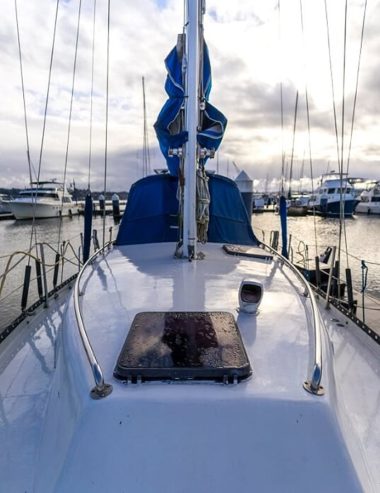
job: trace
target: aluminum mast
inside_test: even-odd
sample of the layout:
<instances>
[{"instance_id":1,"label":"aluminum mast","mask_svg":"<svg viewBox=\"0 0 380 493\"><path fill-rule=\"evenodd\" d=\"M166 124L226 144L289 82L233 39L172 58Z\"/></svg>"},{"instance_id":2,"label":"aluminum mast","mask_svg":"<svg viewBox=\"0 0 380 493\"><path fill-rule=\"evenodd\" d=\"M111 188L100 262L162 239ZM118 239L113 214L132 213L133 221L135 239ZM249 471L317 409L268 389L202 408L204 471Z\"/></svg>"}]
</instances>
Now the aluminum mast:
<instances>
[{"instance_id":1,"label":"aluminum mast","mask_svg":"<svg viewBox=\"0 0 380 493\"><path fill-rule=\"evenodd\" d=\"M196 173L198 164L197 131L199 124L199 103L200 49L200 24L202 16L202 10L203 2L192 0L188 2L188 14L186 45L186 63L187 67L186 76L186 128L188 132L188 141L186 144L184 178L185 176L184 193L184 212L183 235L183 244L184 256L195 259L197 256L197 235L196 212Z\"/></svg>"}]
</instances>

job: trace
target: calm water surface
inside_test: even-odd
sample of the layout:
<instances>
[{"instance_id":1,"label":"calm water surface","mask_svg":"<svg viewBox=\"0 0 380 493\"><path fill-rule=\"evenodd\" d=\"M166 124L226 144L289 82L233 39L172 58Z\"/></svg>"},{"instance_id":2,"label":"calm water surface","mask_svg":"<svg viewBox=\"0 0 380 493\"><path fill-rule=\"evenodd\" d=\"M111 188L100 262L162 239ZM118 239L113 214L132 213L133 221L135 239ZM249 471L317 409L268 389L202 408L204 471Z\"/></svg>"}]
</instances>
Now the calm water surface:
<instances>
[{"instance_id":1,"label":"calm water surface","mask_svg":"<svg viewBox=\"0 0 380 493\"><path fill-rule=\"evenodd\" d=\"M369 318L373 328L380 328L380 248L379 244L380 232L380 216L358 215L354 218L345 220L345 235L342 240L341 265L341 272L344 273L347 266L351 269L355 292L353 296L361 302L361 289L365 285L365 294L371 298L372 311ZM329 218L307 216L303 217L288 217L288 234L292 235L293 262L302 262L305 257L312 259L317 255L323 253L327 246L338 246L339 226L339 219ZM273 230L280 230L280 217L272 213L259 213L252 216L252 225L257 237L262 240L265 231L265 241L269 243L269 232ZM363 277L366 271L362 267L362 260L368 269L366 277ZM305 253L305 245L309 247ZM368 308L371 303L367 303Z\"/></svg>"},{"instance_id":2,"label":"calm water surface","mask_svg":"<svg viewBox=\"0 0 380 493\"><path fill-rule=\"evenodd\" d=\"M58 283L67 278L78 271L78 261L79 249L81 245L81 239L80 235L83 231L83 216L75 216L71 218L67 217L62 218L61 231L59 231L59 219L43 219L35 221L35 231L33 235L34 243L48 243L50 247L44 245L44 253L46 261L49 266L47 270L48 290L53 289L55 251L58 247L58 240L61 244L65 240L66 248L64 265L59 268ZM8 274L4 283L0 299L0 330L8 324L19 315L20 311L22 291L25 267L29 261L32 268L31 275L30 291L28 299L28 306L38 299L35 263L34 259L24 258L17 267ZM0 274L5 271L10 254L17 251L24 252L29 250L32 227L32 221L27 220L23 221L5 220L0 222ZM105 241L109 241L110 235L109 227L112 227L112 234L114 239L118 227L111 216L106 216ZM102 245L103 233L103 221L101 217L93 217L93 228L97 230L99 242ZM23 257L19 253L12 258L12 266ZM35 248L31 253L36 256Z\"/></svg>"},{"instance_id":3,"label":"calm water surface","mask_svg":"<svg viewBox=\"0 0 380 493\"><path fill-rule=\"evenodd\" d=\"M380 230L380 217L360 216L345 221L348 256L342 252L341 262L344 269L348 263L353 272L354 286L358 291L362 288L362 259L368 268L366 293L380 301L380 250L379 246ZM306 256L313 258L324 251L327 246L338 245L339 220L308 216L306 217L288 217L288 233L292 235L292 245L294 261L300 261ZM31 221L12 221L0 221L0 273L4 272L9 254L16 251L25 251L29 248L31 229ZM26 261L26 259L17 268L9 274L3 287L0 304L0 329L6 325L20 313L21 289ZM72 218L63 218L60 239L71 243L74 251L69 248L66 253L68 260L60 270L58 279L64 279L78 271L78 262L75 256L81 243L80 234L83 230L83 216L76 216ZM252 223L256 236L261 240L269 241L270 230L280 230L280 217L272 213L262 213L252 215ZM59 221L55 219L36 220L36 236L38 242L46 242L56 249L59 236ZM32 303L37 297L34 260L32 260L32 279L28 304ZM103 226L101 217L93 219L93 226L98 232L99 242L102 243ZM115 238L117 229L111 216L106 217L106 242L109 238L109 228L113 227L113 238ZM54 262L54 251L46 247L44 249L47 261L51 266ZM47 275L50 289L52 289L53 267L49 267ZM344 239L341 246L346 250ZM308 249L305 253L305 244ZM17 256L14 261L21 257Z\"/></svg>"}]
</instances>

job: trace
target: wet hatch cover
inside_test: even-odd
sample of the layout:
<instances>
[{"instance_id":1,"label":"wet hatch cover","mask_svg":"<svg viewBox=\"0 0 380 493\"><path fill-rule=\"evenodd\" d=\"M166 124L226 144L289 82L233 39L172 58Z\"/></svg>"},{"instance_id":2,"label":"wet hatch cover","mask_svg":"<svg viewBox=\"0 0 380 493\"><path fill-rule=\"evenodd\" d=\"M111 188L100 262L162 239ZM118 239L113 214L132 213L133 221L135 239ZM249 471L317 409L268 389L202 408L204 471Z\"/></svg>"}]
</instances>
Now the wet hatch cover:
<instances>
[{"instance_id":1,"label":"wet hatch cover","mask_svg":"<svg viewBox=\"0 0 380 493\"><path fill-rule=\"evenodd\" d=\"M151 380L210 380L227 382L236 382L248 377L252 373L249 361L236 323L232 314L225 312L144 312L136 315L120 354L113 374L116 378L133 382Z\"/></svg>"}]
</instances>

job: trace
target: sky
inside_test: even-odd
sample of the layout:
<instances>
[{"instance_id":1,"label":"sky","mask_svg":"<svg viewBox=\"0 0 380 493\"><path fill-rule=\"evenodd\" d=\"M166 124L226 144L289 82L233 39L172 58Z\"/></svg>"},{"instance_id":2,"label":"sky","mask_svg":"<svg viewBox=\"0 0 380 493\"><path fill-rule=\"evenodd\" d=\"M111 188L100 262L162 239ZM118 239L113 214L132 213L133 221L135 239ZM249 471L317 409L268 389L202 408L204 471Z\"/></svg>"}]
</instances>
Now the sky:
<instances>
[{"instance_id":1,"label":"sky","mask_svg":"<svg viewBox=\"0 0 380 493\"><path fill-rule=\"evenodd\" d=\"M351 175L380 179L380 123L378 118L380 107L380 1L368 0L350 156L348 160L364 6L364 0L347 0L345 76L343 78L345 0L326 0L329 24L332 73L335 99L336 127L335 122L326 21L325 0L281 0L279 10L279 0L207 0L204 27L212 65L213 87L209 101L227 116L228 124L224 139L216 158L209 161L207 166L233 178L243 169L253 179L256 189L278 190L283 157L288 170L293 153L293 188L309 188L311 174L316 178L321 174L338 168L338 156L343 146L343 164ZM89 173L92 46L94 0L82 0L82 5L70 133L68 132L79 0L60 0L44 141L41 154L41 143L57 0L17 0L30 153L34 169L40 168L40 178L62 180L66 163L67 184L73 180L78 188L87 188ZM143 173L143 113L142 76L145 82L148 134L151 168L164 168L165 163L157 144L153 125L166 97L164 85L166 75L163 60L174 45L183 25L183 0L111 0L110 29L108 146L106 189L114 191L127 190ZM0 188L24 187L29 181L26 139L14 0L1 0L0 43ZM92 190L104 190L107 51L107 0L96 0L93 115L90 178ZM293 133L297 90L298 104L296 129ZM281 123L281 86L283 97L283 123ZM309 126L306 109L306 92L309 105Z\"/></svg>"}]
</instances>

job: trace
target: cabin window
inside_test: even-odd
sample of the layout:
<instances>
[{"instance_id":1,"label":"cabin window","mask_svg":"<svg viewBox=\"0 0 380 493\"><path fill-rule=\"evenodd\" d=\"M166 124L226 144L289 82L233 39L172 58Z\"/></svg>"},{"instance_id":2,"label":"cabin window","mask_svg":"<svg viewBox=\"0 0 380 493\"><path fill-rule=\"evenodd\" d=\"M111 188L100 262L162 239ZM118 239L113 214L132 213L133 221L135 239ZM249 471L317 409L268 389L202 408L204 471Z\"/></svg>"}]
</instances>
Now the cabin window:
<instances>
[{"instance_id":1,"label":"cabin window","mask_svg":"<svg viewBox=\"0 0 380 493\"><path fill-rule=\"evenodd\" d=\"M35 197L52 198L58 200L58 195L55 193L51 193L47 192L40 190L42 191L26 191L20 192L20 196L23 197L31 198Z\"/></svg>"}]
</instances>

